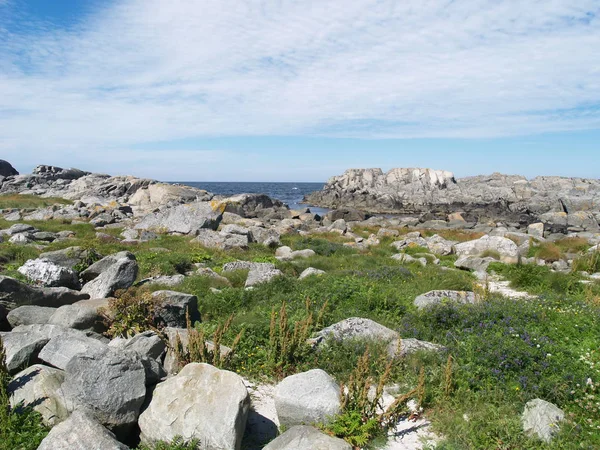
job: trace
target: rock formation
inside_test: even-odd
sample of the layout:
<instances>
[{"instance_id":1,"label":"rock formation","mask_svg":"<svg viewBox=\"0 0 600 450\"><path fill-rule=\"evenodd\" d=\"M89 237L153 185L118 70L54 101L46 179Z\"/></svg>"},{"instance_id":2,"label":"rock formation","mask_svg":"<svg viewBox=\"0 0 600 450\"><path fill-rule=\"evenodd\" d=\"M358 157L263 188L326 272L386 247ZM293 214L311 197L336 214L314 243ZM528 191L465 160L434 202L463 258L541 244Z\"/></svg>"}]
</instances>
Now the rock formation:
<instances>
[{"instance_id":1,"label":"rock formation","mask_svg":"<svg viewBox=\"0 0 600 450\"><path fill-rule=\"evenodd\" d=\"M541 176L530 180L522 176L495 173L488 176L479 176L456 179L452 172L417 168L397 168L385 173L380 169L350 169L340 176L332 177L322 191L314 192L305 198L306 202L317 206L333 208L353 208L373 213L412 214L432 213L432 218L445 218L449 213L460 212L466 220L475 222L482 218L499 219L528 224L538 220L557 227L582 226L586 229L597 228L600 215L600 180L592 179Z\"/></svg>"}]
</instances>

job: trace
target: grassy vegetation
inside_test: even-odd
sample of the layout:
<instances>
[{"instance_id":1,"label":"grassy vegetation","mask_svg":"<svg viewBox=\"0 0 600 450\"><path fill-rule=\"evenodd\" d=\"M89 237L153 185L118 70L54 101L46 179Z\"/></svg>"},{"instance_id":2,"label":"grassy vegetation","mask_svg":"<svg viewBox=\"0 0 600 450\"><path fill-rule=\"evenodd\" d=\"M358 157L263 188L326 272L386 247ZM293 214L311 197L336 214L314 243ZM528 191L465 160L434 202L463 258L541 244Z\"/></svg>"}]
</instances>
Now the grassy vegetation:
<instances>
[{"instance_id":1,"label":"grassy vegetation","mask_svg":"<svg viewBox=\"0 0 600 450\"><path fill-rule=\"evenodd\" d=\"M510 280L514 286L540 296L530 300L507 300L496 296L473 306L445 304L421 312L412 305L416 296L434 289L472 290L475 278L465 271L443 270L436 266L402 265L389 257L397 252L389 245L395 238L381 238L382 244L361 252L342 244L348 240L338 235L321 235L317 237L285 236L282 241L294 249L312 248L316 253L314 257L285 262L274 260L274 250L252 245L248 251L224 252L202 248L185 237L161 236L156 240L132 246L95 240L95 230L87 224L75 226L56 223L39 223L40 229L70 229L76 233L75 240L48 245L46 251L77 245L92 248L104 255L127 249L135 253L140 265L140 277L187 272L196 263L202 263L220 273L223 264L238 259L275 263L285 275L248 291L243 288L244 272L225 273L233 286L224 287L218 280L190 275L176 290L197 295L203 323L196 326L206 336L214 336L220 325L220 343L231 346L240 332L244 331L228 364L231 369L252 379L274 381L288 374L320 366L342 383L349 384L358 366L364 367L364 356L368 345L368 363L363 378L371 377L375 384L386 373L386 382L398 384L400 396L422 386L418 396L437 433L443 437L439 449L559 449L600 448L600 394L587 382L600 383L600 284L581 284L581 274L552 272L546 267L494 264L489 268ZM317 351L297 344L311 331L349 317L367 317L400 332L402 338L419 338L445 346L445 353L419 353L395 360L390 366L384 357L385 348L363 342L333 343ZM519 419L526 401L539 397L556 404L567 412L567 420L553 444L548 445L524 436ZM357 408L347 408L330 432L347 438L376 437ZM5 270L39 254L39 250L2 244L0 250ZM586 249L582 241L566 240L552 244L564 255ZM298 280L297 276L309 266L327 271L325 275ZM449 239L464 240L477 237L465 232L436 232ZM296 342L294 351L281 350L282 332L286 342ZM409 248L407 254L428 253L426 248ZM597 259L585 260L585 268L596 268ZM443 257L442 264L450 265L454 257ZM355 426L356 434L343 431ZM225 330L221 327L234 315Z\"/></svg>"},{"instance_id":2,"label":"grassy vegetation","mask_svg":"<svg viewBox=\"0 0 600 450\"><path fill-rule=\"evenodd\" d=\"M72 204L72 201L60 198L53 197L43 198L35 195L13 194L4 194L0 196L0 209L26 209L33 208L31 209L50 206L56 204L61 204L63 205Z\"/></svg>"}]
</instances>

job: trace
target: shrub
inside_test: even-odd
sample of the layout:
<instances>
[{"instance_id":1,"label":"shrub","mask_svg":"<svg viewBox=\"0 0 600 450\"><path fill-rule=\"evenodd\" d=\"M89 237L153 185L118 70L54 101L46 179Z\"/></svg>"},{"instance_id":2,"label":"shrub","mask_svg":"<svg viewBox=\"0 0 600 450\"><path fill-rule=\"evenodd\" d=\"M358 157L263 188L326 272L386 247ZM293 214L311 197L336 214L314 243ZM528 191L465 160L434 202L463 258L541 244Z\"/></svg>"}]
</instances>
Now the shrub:
<instances>
[{"instance_id":1,"label":"shrub","mask_svg":"<svg viewBox=\"0 0 600 450\"><path fill-rule=\"evenodd\" d=\"M233 321L233 315L229 317L223 325L218 325L213 335L212 342L206 339L205 331L201 328L194 328L191 324L188 313L187 318L188 343L186 347L182 342L179 335L176 336L175 352L179 366L182 367L192 362L207 363L220 368L229 368L237 346L242 337L243 331L240 331L227 351L222 351L221 345L223 337L229 330Z\"/></svg>"},{"instance_id":2,"label":"shrub","mask_svg":"<svg viewBox=\"0 0 600 450\"><path fill-rule=\"evenodd\" d=\"M160 298L153 297L151 292L142 288L131 288L127 290L120 290L115 293L115 298L110 298L108 308L101 312L109 329L106 334L111 337L130 337L142 332L149 330L156 330L157 326L155 318L155 311L162 301Z\"/></svg>"},{"instance_id":3,"label":"shrub","mask_svg":"<svg viewBox=\"0 0 600 450\"><path fill-rule=\"evenodd\" d=\"M573 271L577 272L580 271L584 271L592 273L600 272L600 251L596 251L584 255L574 260L573 265Z\"/></svg>"},{"instance_id":4,"label":"shrub","mask_svg":"<svg viewBox=\"0 0 600 450\"><path fill-rule=\"evenodd\" d=\"M199 446L200 442L196 439L189 441L185 441L181 436L177 436L170 443L162 441L155 443L152 445L147 445L143 444L138 447L138 450L196 450Z\"/></svg>"}]
</instances>

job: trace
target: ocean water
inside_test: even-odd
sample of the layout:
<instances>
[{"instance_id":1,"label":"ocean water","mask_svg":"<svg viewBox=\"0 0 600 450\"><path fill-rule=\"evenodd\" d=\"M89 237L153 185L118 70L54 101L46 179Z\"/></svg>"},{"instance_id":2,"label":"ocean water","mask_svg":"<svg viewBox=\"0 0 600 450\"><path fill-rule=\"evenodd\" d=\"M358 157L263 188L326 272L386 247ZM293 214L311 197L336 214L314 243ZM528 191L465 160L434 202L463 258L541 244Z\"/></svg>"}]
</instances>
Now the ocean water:
<instances>
[{"instance_id":1,"label":"ocean water","mask_svg":"<svg viewBox=\"0 0 600 450\"><path fill-rule=\"evenodd\" d=\"M258 193L265 194L272 198L282 201L292 209L298 209L305 208L308 206L300 204L305 195L323 189L324 183L309 183L303 182L299 183L287 182L177 182L180 184L198 188L220 195L230 196L243 193ZM310 207L312 212L321 214L327 212L327 209L314 207Z\"/></svg>"}]
</instances>

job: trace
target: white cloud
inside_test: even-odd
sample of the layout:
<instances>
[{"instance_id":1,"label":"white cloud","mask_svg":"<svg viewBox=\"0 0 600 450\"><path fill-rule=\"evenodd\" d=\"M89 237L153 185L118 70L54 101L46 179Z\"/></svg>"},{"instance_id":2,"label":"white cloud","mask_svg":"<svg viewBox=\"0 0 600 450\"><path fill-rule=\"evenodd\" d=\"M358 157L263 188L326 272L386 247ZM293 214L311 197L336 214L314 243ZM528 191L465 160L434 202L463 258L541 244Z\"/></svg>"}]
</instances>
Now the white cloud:
<instances>
[{"instance_id":1,"label":"white cloud","mask_svg":"<svg viewBox=\"0 0 600 450\"><path fill-rule=\"evenodd\" d=\"M0 155L19 160L49 155L58 161L105 159L105 154L120 158L125 154L153 160L158 168L164 156L129 150L144 143L196 137L239 135L316 135L373 138L452 137L488 137L600 128L600 18L599 0L464 0L457 2L442 0L316 0L312 1L194 0L125 0L90 16L77 26L62 29L35 22L20 25L21 32L8 31L10 16L0 15Z\"/></svg>"}]
</instances>

